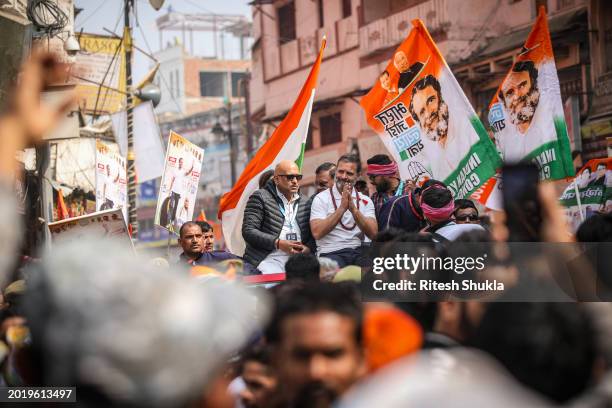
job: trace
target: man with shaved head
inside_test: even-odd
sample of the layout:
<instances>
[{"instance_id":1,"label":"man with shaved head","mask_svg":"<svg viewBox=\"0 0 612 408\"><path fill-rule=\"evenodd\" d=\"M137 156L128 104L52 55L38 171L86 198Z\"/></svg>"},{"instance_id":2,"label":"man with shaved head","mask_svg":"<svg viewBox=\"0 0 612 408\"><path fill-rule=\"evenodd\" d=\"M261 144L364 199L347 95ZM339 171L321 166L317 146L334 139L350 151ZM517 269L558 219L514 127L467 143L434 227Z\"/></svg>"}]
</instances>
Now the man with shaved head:
<instances>
[{"instance_id":1,"label":"man with shaved head","mask_svg":"<svg viewBox=\"0 0 612 408\"><path fill-rule=\"evenodd\" d=\"M286 160L278 163L274 170L274 175L262 188L254 192L250 197L246 205L242 228L242 234L246 244L244 260L265 274L280 273L284 272L284 266L290 255L298 253L309 253L315 249L309 223L310 213L310 206L308 200L299 194L300 182L303 176L294 161Z\"/></svg>"}]
</instances>

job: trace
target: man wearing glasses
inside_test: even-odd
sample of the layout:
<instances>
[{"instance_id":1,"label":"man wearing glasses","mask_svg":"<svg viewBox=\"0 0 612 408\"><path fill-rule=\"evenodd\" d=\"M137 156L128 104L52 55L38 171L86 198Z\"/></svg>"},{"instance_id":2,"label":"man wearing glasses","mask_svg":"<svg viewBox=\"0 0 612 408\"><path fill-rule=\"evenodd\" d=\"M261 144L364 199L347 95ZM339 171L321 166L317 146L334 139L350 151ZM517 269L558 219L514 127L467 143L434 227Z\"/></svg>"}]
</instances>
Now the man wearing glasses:
<instances>
[{"instance_id":1,"label":"man wearing glasses","mask_svg":"<svg viewBox=\"0 0 612 408\"><path fill-rule=\"evenodd\" d=\"M478 210L475 205L471 200L467 199L457 199L454 203L455 208L454 213L454 219L457 224L480 224L480 220Z\"/></svg>"},{"instance_id":2,"label":"man wearing glasses","mask_svg":"<svg viewBox=\"0 0 612 408\"><path fill-rule=\"evenodd\" d=\"M308 253L314 250L314 243L309 226L310 208L307 199L299 194L300 183L302 176L298 167L292 160L281 161L276 167L273 178L266 183L264 187L254 192L249 199L245 209L242 230L242 234L246 244L244 260L264 274L281 273L285 271L285 264L290 255L298 253Z\"/></svg>"}]
</instances>

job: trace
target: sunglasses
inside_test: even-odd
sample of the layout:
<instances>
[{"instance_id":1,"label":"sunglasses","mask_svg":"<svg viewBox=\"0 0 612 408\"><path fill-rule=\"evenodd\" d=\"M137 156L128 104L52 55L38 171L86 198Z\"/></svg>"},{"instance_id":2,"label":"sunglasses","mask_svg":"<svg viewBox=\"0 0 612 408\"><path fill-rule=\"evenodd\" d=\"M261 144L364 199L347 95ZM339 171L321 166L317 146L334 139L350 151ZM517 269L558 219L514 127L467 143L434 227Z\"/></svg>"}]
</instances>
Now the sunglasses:
<instances>
[{"instance_id":1,"label":"sunglasses","mask_svg":"<svg viewBox=\"0 0 612 408\"><path fill-rule=\"evenodd\" d=\"M294 180L294 179L298 181L302 180L303 176L304 175L298 174L280 174L279 176L283 177L287 180L290 181Z\"/></svg>"},{"instance_id":2,"label":"sunglasses","mask_svg":"<svg viewBox=\"0 0 612 408\"><path fill-rule=\"evenodd\" d=\"M455 216L456 220L461 221L476 221L480 218L476 215L463 215L461 216Z\"/></svg>"}]
</instances>

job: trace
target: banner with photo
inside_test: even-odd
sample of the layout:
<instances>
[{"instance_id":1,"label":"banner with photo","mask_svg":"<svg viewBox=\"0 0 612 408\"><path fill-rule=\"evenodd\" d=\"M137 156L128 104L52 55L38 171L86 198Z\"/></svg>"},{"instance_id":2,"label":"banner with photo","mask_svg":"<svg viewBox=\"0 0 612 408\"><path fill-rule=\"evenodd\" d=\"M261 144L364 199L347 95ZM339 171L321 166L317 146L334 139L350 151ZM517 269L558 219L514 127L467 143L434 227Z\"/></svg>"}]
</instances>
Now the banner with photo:
<instances>
[{"instance_id":1,"label":"banner with photo","mask_svg":"<svg viewBox=\"0 0 612 408\"><path fill-rule=\"evenodd\" d=\"M490 104L488 118L489 123L493 132L496 145L505 163L531 162L538 166L541 180L554 180L574 176L574 169L557 72L545 10L542 6L535 23L512 67L500 85ZM498 180L491 180L487 190L478 195L479 201L488 208L501 209L501 195L488 193L499 191L496 187Z\"/></svg>"},{"instance_id":2,"label":"banner with photo","mask_svg":"<svg viewBox=\"0 0 612 408\"><path fill-rule=\"evenodd\" d=\"M368 123L381 137L385 145L398 164L402 178L413 180L419 185L431 178L444 181L457 199L467 197L493 175L501 163L499 156L492 141L427 30L421 20L414 20L412 29L408 37L398 48L377 82L368 94L362 98L361 105L365 112Z\"/></svg>"},{"instance_id":3,"label":"banner with photo","mask_svg":"<svg viewBox=\"0 0 612 408\"><path fill-rule=\"evenodd\" d=\"M53 242L60 242L63 240L79 240L86 237L89 239L93 237L102 239L109 238L119 240L133 248L133 244L129 235L127 225L120 209L113 209L59 221L48 224Z\"/></svg>"},{"instance_id":4,"label":"banner with photo","mask_svg":"<svg viewBox=\"0 0 612 408\"><path fill-rule=\"evenodd\" d=\"M582 221L582 218L586 219L596 213L601 212L609 213L612 212L612 158L590 160L580 170L573 181L565 190L559 199L561 204L565 207L568 222L575 232ZM576 195L576 186L580 197L580 206ZM582 209L582 215L579 213Z\"/></svg>"},{"instance_id":5,"label":"banner with photo","mask_svg":"<svg viewBox=\"0 0 612 408\"><path fill-rule=\"evenodd\" d=\"M118 208L122 211L127 222L127 188L126 161L119 153L117 149L113 149L112 146L97 139L96 142L96 154L95 158L96 162L96 211L101 211Z\"/></svg>"},{"instance_id":6,"label":"banner with photo","mask_svg":"<svg viewBox=\"0 0 612 408\"><path fill-rule=\"evenodd\" d=\"M165 228L177 235L183 223L192 220L201 172L204 154L204 150L176 133L171 132L166 153L164 171L161 182L155 217L155 224Z\"/></svg>"}]
</instances>

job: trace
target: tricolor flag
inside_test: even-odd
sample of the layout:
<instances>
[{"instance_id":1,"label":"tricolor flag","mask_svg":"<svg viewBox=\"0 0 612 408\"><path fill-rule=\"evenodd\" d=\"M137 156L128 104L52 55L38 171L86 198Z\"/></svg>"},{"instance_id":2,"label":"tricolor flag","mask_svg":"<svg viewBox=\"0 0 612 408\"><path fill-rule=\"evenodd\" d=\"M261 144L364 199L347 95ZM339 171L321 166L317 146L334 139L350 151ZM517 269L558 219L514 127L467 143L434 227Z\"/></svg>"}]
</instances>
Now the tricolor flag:
<instances>
[{"instance_id":1,"label":"tricolor flag","mask_svg":"<svg viewBox=\"0 0 612 408\"><path fill-rule=\"evenodd\" d=\"M583 220L599 212L606 213L612 212L612 158L606 158L604 159L593 159L588 161L578 172L575 178L565 190L559 199L561 204L565 209L567 219L572 231L576 231Z\"/></svg>"},{"instance_id":2,"label":"tricolor flag","mask_svg":"<svg viewBox=\"0 0 612 408\"><path fill-rule=\"evenodd\" d=\"M574 168L564 115L559 83L545 10L542 5L535 23L512 67L500 85L490 105L488 119L494 135L496 145L505 163L531 162L538 166L541 180L554 180L574 176ZM487 188L477 196L480 202L490 208L501 209L500 191L498 178L487 182Z\"/></svg>"},{"instance_id":3,"label":"tricolor flag","mask_svg":"<svg viewBox=\"0 0 612 408\"><path fill-rule=\"evenodd\" d=\"M398 164L402 179L414 180L418 185L431 178L444 181L452 191L456 198L464 198L472 193L494 174L501 161L489 136L430 35L421 20L412 20L413 27L407 38L399 47L371 90L361 101L368 123L381 137L383 142Z\"/></svg>"},{"instance_id":4,"label":"tricolor flag","mask_svg":"<svg viewBox=\"0 0 612 408\"><path fill-rule=\"evenodd\" d=\"M264 171L274 168L281 160L295 160L300 168L302 166L306 140L322 56L326 41L323 40L318 56L301 91L294 104L283 121L278 126L268 141L259 149L257 153L248 164L232 189L221 198L218 217L222 220L223 232L228 249L236 255L243 256L245 245L241 232L245 206L249 197L258 187L259 178Z\"/></svg>"}]
</instances>

